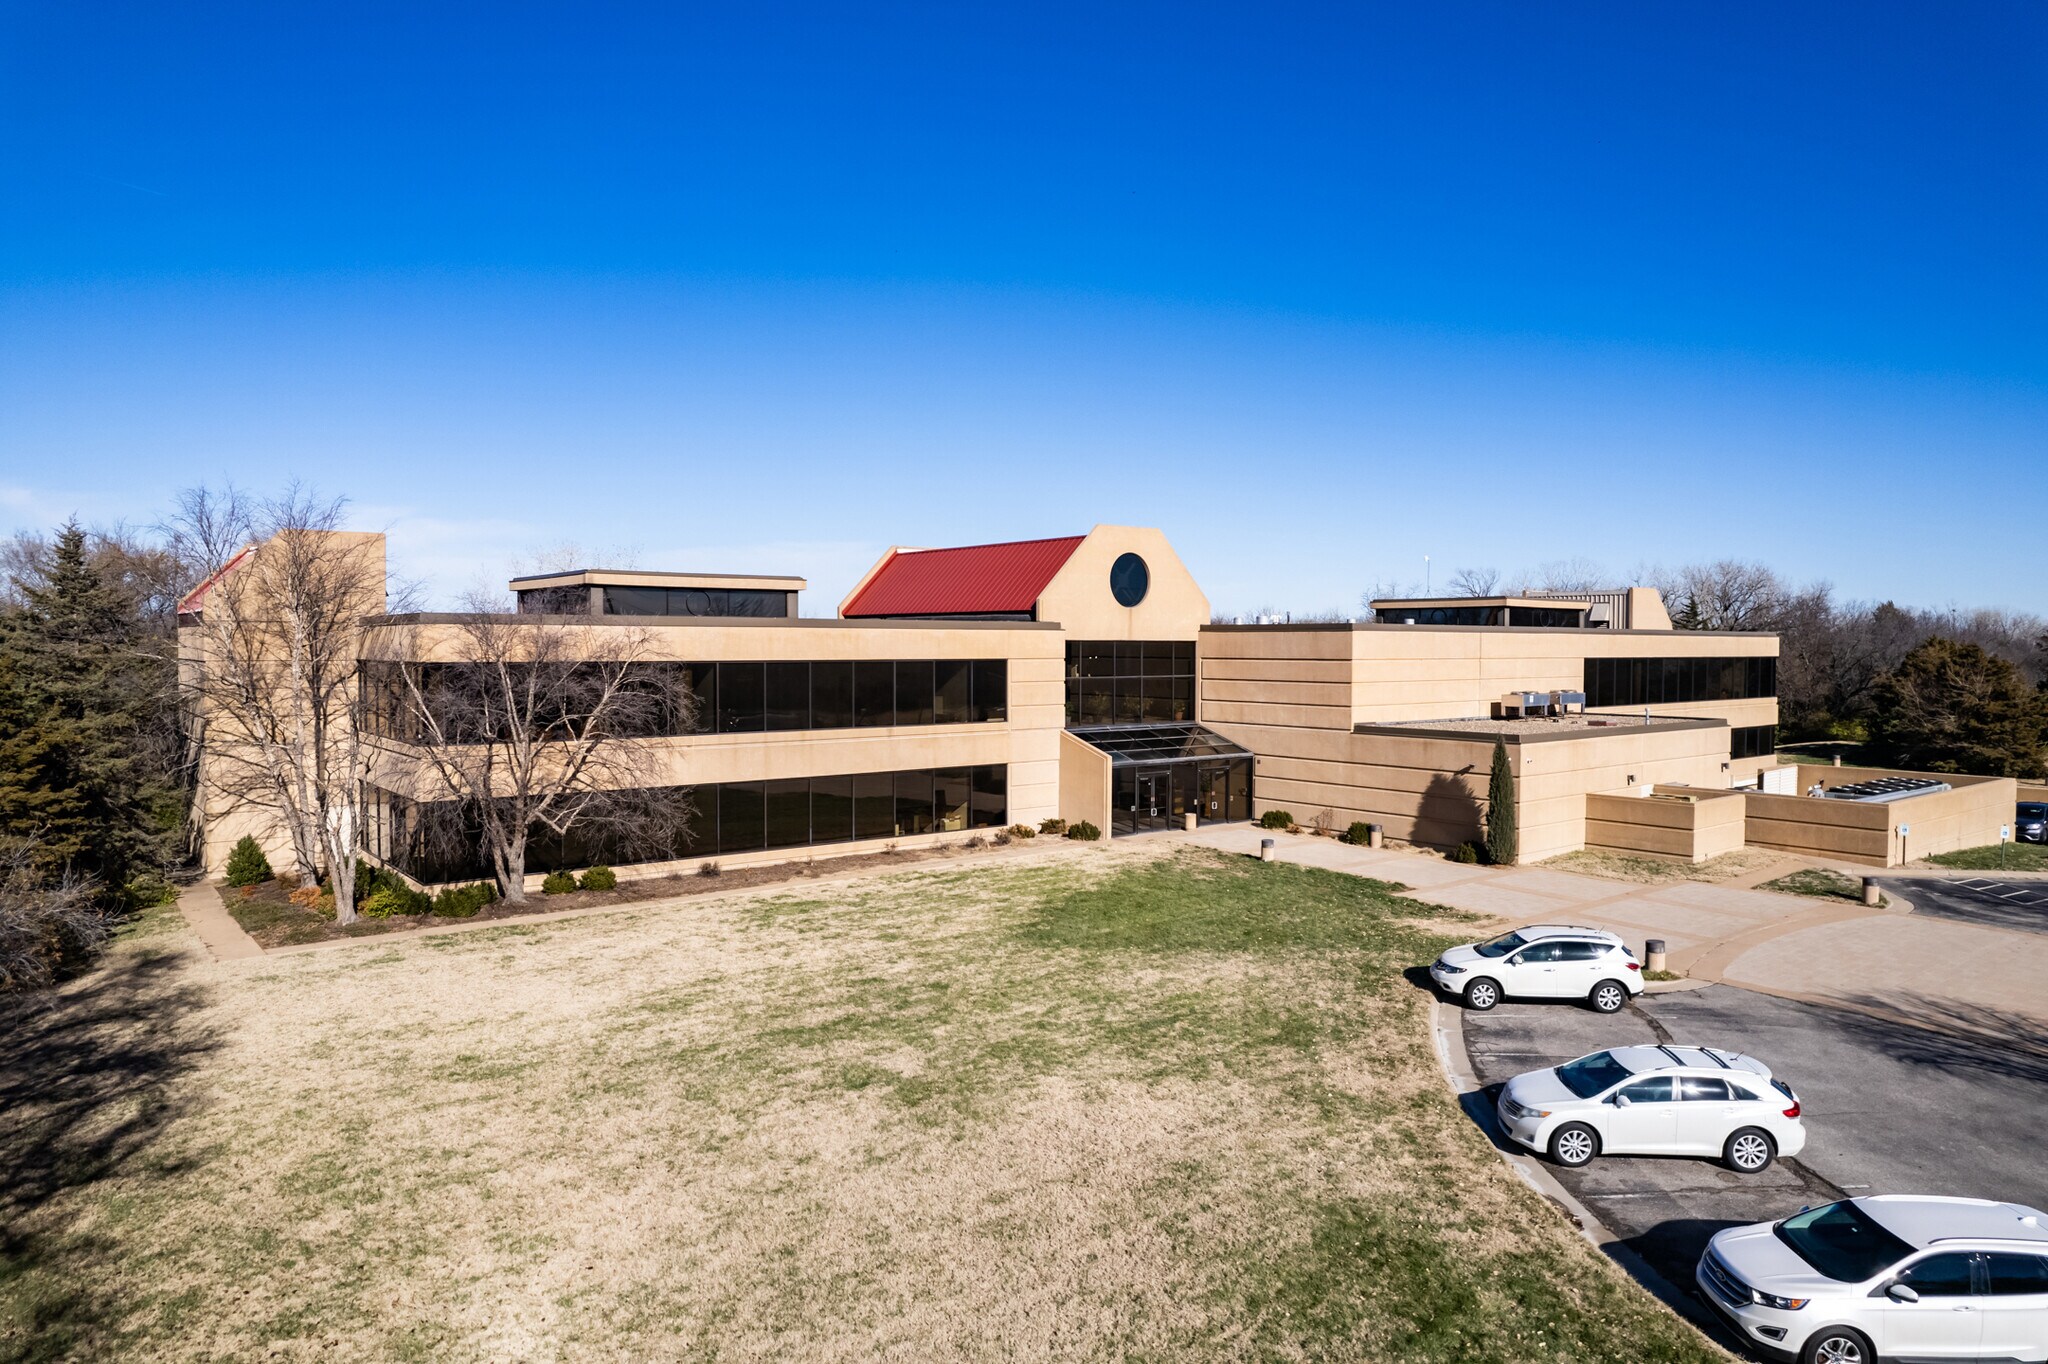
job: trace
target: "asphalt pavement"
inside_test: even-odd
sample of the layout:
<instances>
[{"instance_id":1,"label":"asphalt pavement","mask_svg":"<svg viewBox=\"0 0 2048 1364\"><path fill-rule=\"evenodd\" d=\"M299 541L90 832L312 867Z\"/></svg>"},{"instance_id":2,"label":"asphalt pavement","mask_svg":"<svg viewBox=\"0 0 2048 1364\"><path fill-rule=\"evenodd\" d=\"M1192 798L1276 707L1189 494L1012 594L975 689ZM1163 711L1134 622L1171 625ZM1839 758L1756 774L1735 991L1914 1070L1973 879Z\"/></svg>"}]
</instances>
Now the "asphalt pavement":
<instances>
[{"instance_id":1,"label":"asphalt pavement","mask_svg":"<svg viewBox=\"0 0 2048 1364\"><path fill-rule=\"evenodd\" d=\"M1986 872L1979 876L1961 879L1907 878L1881 879L1878 884L1887 896L1910 903L1916 912L1997 927L2048 934L2048 880L2001 880L1996 872Z\"/></svg>"},{"instance_id":2,"label":"asphalt pavement","mask_svg":"<svg viewBox=\"0 0 2048 1364\"><path fill-rule=\"evenodd\" d=\"M1491 1106L1506 1078L1604 1048L1667 1041L1739 1049L1763 1060L1800 1095L1809 1142L1799 1158L1779 1161L1760 1176L1739 1176L1716 1162L1672 1157L1601 1157L1579 1171L1549 1167L1562 1184L1670 1283L1689 1291L1694 1266L1709 1237L1725 1227L1780 1218L1807 1204L1872 1193L1933 1193L2004 1199L2048 1208L2048 1163L2040 1159L2039 1133L2048 1129L2048 1030L2019 1017L1995 1020L2000 1032L1971 1035L1901 1012L1886 1015L1793 1002L1724 985L1641 997L1623 1013L1604 1017L1571 1003L1507 1003L1486 1014L1462 1011L1465 1046L1485 1099L1469 1105L1475 1118L1501 1143Z\"/></svg>"}]
</instances>

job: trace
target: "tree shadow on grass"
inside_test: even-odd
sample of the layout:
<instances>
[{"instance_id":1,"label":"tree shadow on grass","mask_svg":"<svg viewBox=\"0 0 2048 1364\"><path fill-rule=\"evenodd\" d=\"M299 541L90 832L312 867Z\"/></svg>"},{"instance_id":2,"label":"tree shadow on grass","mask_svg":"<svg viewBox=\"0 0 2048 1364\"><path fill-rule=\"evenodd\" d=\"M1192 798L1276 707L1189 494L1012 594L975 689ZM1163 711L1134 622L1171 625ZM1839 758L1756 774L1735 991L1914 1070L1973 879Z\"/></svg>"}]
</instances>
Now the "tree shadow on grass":
<instances>
[{"instance_id":1,"label":"tree shadow on grass","mask_svg":"<svg viewBox=\"0 0 2048 1364\"><path fill-rule=\"evenodd\" d=\"M2048 1023L2029 1014L1915 994L1888 996L1852 996L1844 1002L1854 1007L1832 1011L1842 1030L1907 1064L1943 1070L1972 1072L1998 1079L2031 1084L2048 1084Z\"/></svg>"},{"instance_id":2,"label":"tree shadow on grass","mask_svg":"<svg viewBox=\"0 0 2048 1364\"><path fill-rule=\"evenodd\" d=\"M144 1168L156 1179L176 1175L179 1166L147 1158L151 1146L194 1100L180 1083L218 1043L196 1018L205 992L188 978L176 953L139 953L114 955L99 969L45 996L0 1002L0 1362L79 1357L84 1336L108 1314L80 1269L119 1252L103 1239L74 1232L71 1217L40 1218L36 1215L59 1197Z\"/></svg>"}]
</instances>

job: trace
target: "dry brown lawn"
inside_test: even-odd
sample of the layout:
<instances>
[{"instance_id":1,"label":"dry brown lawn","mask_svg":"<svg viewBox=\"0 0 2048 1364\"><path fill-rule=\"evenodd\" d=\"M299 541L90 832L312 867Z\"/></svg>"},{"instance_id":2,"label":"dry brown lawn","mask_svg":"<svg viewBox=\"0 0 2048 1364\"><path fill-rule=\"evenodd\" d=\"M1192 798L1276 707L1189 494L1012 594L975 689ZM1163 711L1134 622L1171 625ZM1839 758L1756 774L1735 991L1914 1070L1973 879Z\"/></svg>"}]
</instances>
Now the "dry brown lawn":
<instances>
[{"instance_id":1,"label":"dry brown lawn","mask_svg":"<svg viewBox=\"0 0 2048 1364\"><path fill-rule=\"evenodd\" d=\"M1540 865L1548 869L1645 884L1672 884L1683 881L1723 882L1771 867L1787 860L1786 854L1764 849L1746 849L1717 856L1697 864L1585 848L1544 860Z\"/></svg>"},{"instance_id":2,"label":"dry brown lawn","mask_svg":"<svg viewBox=\"0 0 2048 1364\"><path fill-rule=\"evenodd\" d=\"M1120 1359L1706 1360L1719 1354L1625 1279L1505 1169L1447 1091L1429 1046L1426 996L1402 976L1442 945L1409 916L1431 913L1366 880L1151 843L1053 846L997 866L904 870L845 883L733 893L549 923L490 926L222 965L207 958L172 913L140 925L99 970L8 1033L0 1144L8 1168L0 1259L0 1359L866 1360Z\"/></svg>"}]
</instances>

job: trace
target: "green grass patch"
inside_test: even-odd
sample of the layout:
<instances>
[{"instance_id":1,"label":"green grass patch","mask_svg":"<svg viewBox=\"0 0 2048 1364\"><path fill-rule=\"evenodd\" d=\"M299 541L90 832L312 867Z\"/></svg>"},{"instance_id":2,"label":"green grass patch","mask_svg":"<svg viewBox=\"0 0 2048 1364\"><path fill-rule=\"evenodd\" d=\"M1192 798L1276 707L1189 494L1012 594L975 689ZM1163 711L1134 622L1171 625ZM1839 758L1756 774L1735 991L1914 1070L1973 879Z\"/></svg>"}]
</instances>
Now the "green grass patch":
<instances>
[{"instance_id":1,"label":"green grass patch","mask_svg":"<svg viewBox=\"0 0 2048 1364\"><path fill-rule=\"evenodd\" d=\"M2008 843L1974 848L1933 855L1925 859L1928 863L1951 868L1977 870L2048 871L2048 845L2024 843Z\"/></svg>"},{"instance_id":2,"label":"green grass patch","mask_svg":"<svg viewBox=\"0 0 2048 1364\"><path fill-rule=\"evenodd\" d=\"M1809 868L1766 882L1759 888L1789 894L1862 903L1862 883L1860 878L1827 868ZM1886 903L1885 897L1879 896L1880 908Z\"/></svg>"}]
</instances>

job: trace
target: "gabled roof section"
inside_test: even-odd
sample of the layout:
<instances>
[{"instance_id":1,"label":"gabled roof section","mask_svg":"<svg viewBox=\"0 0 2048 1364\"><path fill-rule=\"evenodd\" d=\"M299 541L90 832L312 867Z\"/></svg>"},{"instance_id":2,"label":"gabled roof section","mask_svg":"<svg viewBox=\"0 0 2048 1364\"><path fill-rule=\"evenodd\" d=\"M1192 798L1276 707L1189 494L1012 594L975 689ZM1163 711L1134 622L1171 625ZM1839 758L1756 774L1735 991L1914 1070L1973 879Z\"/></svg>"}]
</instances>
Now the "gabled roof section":
<instances>
[{"instance_id":1,"label":"gabled roof section","mask_svg":"<svg viewBox=\"0 0 2048 1364\"><path fill-rule=\"evenodd\" d=\"M176 614L180 616L202 612L207 595L220 582L249 558L256 551L257 545L251 544L238 551L219 568L182 598L177 605Z\"/></svg>"},{"instance_id":2,"label":"gabled roof section","mask_svg":"<svg viewBox=\"0 0 2048 1364\"><path fill-rule=\"evenodd\" d=\"M1044 590L1086 537L1068 537L940 549L892 550L840 609L842 618L1008 614L1030 612Z\"/></svg>"}]
</instances>

